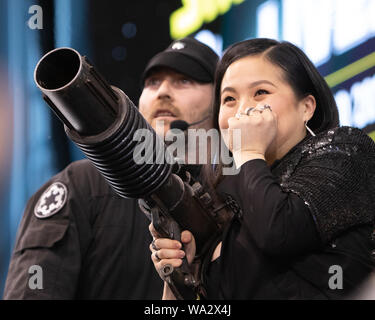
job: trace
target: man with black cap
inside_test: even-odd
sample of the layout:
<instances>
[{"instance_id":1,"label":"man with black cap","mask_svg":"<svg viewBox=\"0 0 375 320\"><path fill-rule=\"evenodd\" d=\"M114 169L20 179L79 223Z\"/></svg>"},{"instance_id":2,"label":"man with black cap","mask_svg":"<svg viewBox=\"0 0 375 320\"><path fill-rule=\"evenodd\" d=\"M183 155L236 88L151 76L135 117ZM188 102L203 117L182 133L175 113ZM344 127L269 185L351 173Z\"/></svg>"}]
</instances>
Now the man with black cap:
<instances>
[{"instance_id":1,"label":"man with black cap","mask_svg":"<svg viewBox=\"0 0 375 320\"><path fill-rule=\"evenodd\" d=\"M145 69L143 77L144 81L144 88L139 103L139 110L148 122L155 128L156 126L156 121L164 121L164 134L169 128L169 124L176 119L182 119L189 124L198 122L200 128L208 129L212 128L212 120L210 116L211 108L215 67L217 60L217 54L198 41L192 38L186 38L181 40L173 42L168 48L151 59Z\"/></svg>"},{"instance_id":2,"label":"man with black cap","mask_svg":"<svg viewBox=\"0 0 375 320\"><path fill-rule=\"evenodd\" d=\"M73 163L50 180L34 194L28 202L18 232L4 291L4 299L161 299L163 284L153 266L149 256L149 244L152 240L148 230L149 220L139 209L137 200L120 198L88 160L82 160ZM187 38L174 42L164 51L152 58L146 67L142 79L144 87L139 103L141 113L152 126L156 126L156 121L164 121L164 134L173 120L184 120L189 124L196 123L207 129L211 126L210 110L213 97L213 87L214 73L218 57L209 47L192 38Z\"/></svg>"}]
</instances>

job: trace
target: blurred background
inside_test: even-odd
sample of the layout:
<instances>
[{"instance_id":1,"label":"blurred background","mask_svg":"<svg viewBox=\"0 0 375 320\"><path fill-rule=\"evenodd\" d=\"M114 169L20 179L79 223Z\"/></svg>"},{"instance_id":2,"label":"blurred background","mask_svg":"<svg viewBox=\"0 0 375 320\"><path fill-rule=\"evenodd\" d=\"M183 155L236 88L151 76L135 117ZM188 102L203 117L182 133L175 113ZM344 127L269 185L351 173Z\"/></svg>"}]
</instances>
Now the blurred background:
<instances>
[{"instance_id":1,"label":"blurred background","mask_svg":"<svg viewBox=\"0 0 375 320\"><path fill-rule=\"evenodd\" d=\"M62 126L43 101L33 79L33 71L39 59L54 47L71 46L87 57L112 85L119 87L137 104L141 89L140 76L148 60L156 53L167 47L172 40L191 35L208 44L220 54L229 44L252 37L269 37L292 42L304 50L313 61L334 92L339 108L341 124L362 128L375 140L375 0L140 0L134 1L114 0L0 0L0 296L2 294L10 257L19 223L27 200L41 185L71 162L83 158L79 150L67 140Z\"/></svg>"}]
</instances>

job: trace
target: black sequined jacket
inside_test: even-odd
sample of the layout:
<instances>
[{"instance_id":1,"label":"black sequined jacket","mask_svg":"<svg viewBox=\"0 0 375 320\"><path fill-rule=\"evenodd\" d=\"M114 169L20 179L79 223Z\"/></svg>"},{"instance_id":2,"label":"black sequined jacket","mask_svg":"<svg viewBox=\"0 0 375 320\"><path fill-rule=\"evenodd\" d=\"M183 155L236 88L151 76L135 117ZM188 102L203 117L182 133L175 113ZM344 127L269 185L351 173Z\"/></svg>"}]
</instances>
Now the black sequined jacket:
<instances>
[{"instance_id":1,"label":"black sequined jacket","mask_svg":"<svg viewBox=\"0 0 375 320\"><path fill-rule=\"evenodd\" d=\"M274 164L271 169L273 174L279 177L280 184L283 190L297 194L309 207L321 239L325 242L329 241L350 227L374 221L375 213L375 143L359 129L348 127L340 127L318 135L307 140L300 144L285 156L282 160Z\"/></svg>"},{"instance_id":2,"label":"black sequined jacket","mask_svg":"<svg viewBox=\"0 0 375 320\"><path fill-rule=\"evenodd\" d=\"M250 160L242 166L239 175L226 177L220 185L217 191L231 194L242 207L242 215L235 218L223 237L223 243L220 258L212 263L207 274L208 298L243 299L334 299L347 297L355 293L374 269L375 263L373 255L375 246L374 234L375 198L375 143L359 129L347 127L340 127L306 138L270 167L262 160Z\"/></svg>"}]
</instances>

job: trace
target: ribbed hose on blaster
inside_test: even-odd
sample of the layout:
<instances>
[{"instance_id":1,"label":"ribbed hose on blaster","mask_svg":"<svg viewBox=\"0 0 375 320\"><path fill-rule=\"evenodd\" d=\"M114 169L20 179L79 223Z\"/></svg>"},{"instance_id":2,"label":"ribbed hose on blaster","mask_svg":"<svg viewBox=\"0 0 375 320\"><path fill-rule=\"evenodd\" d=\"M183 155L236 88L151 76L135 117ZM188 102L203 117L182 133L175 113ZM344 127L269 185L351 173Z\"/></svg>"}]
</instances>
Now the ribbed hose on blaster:
<instances>
[{"instance_id":1,"label":"ribbed hose on blaster","mask_svg":"<svg viewBox=\"0 0 375 320\"><path fill-rule=\"evenodd\" d=\"M45 100L64 124L68 136L94 164L112 187L120 196L128 198L141 198L151 194L166 182L172 170L170 156L167 152L164 144L131 101L121 90L115 87L110 87L104 79L95 70L91 64L75 50L70 48L60 48L52 51L43 56L36 67L34 75L35 81L42 92ZM134 135L138 129L146 129L152 143L151 152L142 164L135 161L143 148L136 147L145 142L133 139ZM168 161L164 161L167 156Z\"/></svg>"}]
</instances>

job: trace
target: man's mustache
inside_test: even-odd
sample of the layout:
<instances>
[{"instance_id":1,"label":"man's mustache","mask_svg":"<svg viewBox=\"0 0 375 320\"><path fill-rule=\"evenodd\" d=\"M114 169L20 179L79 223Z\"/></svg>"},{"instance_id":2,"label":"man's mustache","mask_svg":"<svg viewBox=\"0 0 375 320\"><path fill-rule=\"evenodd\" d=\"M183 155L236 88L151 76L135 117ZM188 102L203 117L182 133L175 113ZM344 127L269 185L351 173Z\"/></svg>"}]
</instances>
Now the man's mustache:
<instances>
[{"instance_id":1,"label":"man's mustache","mask_svg":"<svg viewBox=\"0 0 375 320\"><path fill-rule=\"evenodd\" d=\"M175 116L176 118L180 116L180 112L178 108L172 104L167 102L157 102L159 103L155 103L152 107L152 112L151 114L153 119L159 112L163 111L168 112L169 112Z\"/></svg>"}]
</instances>

